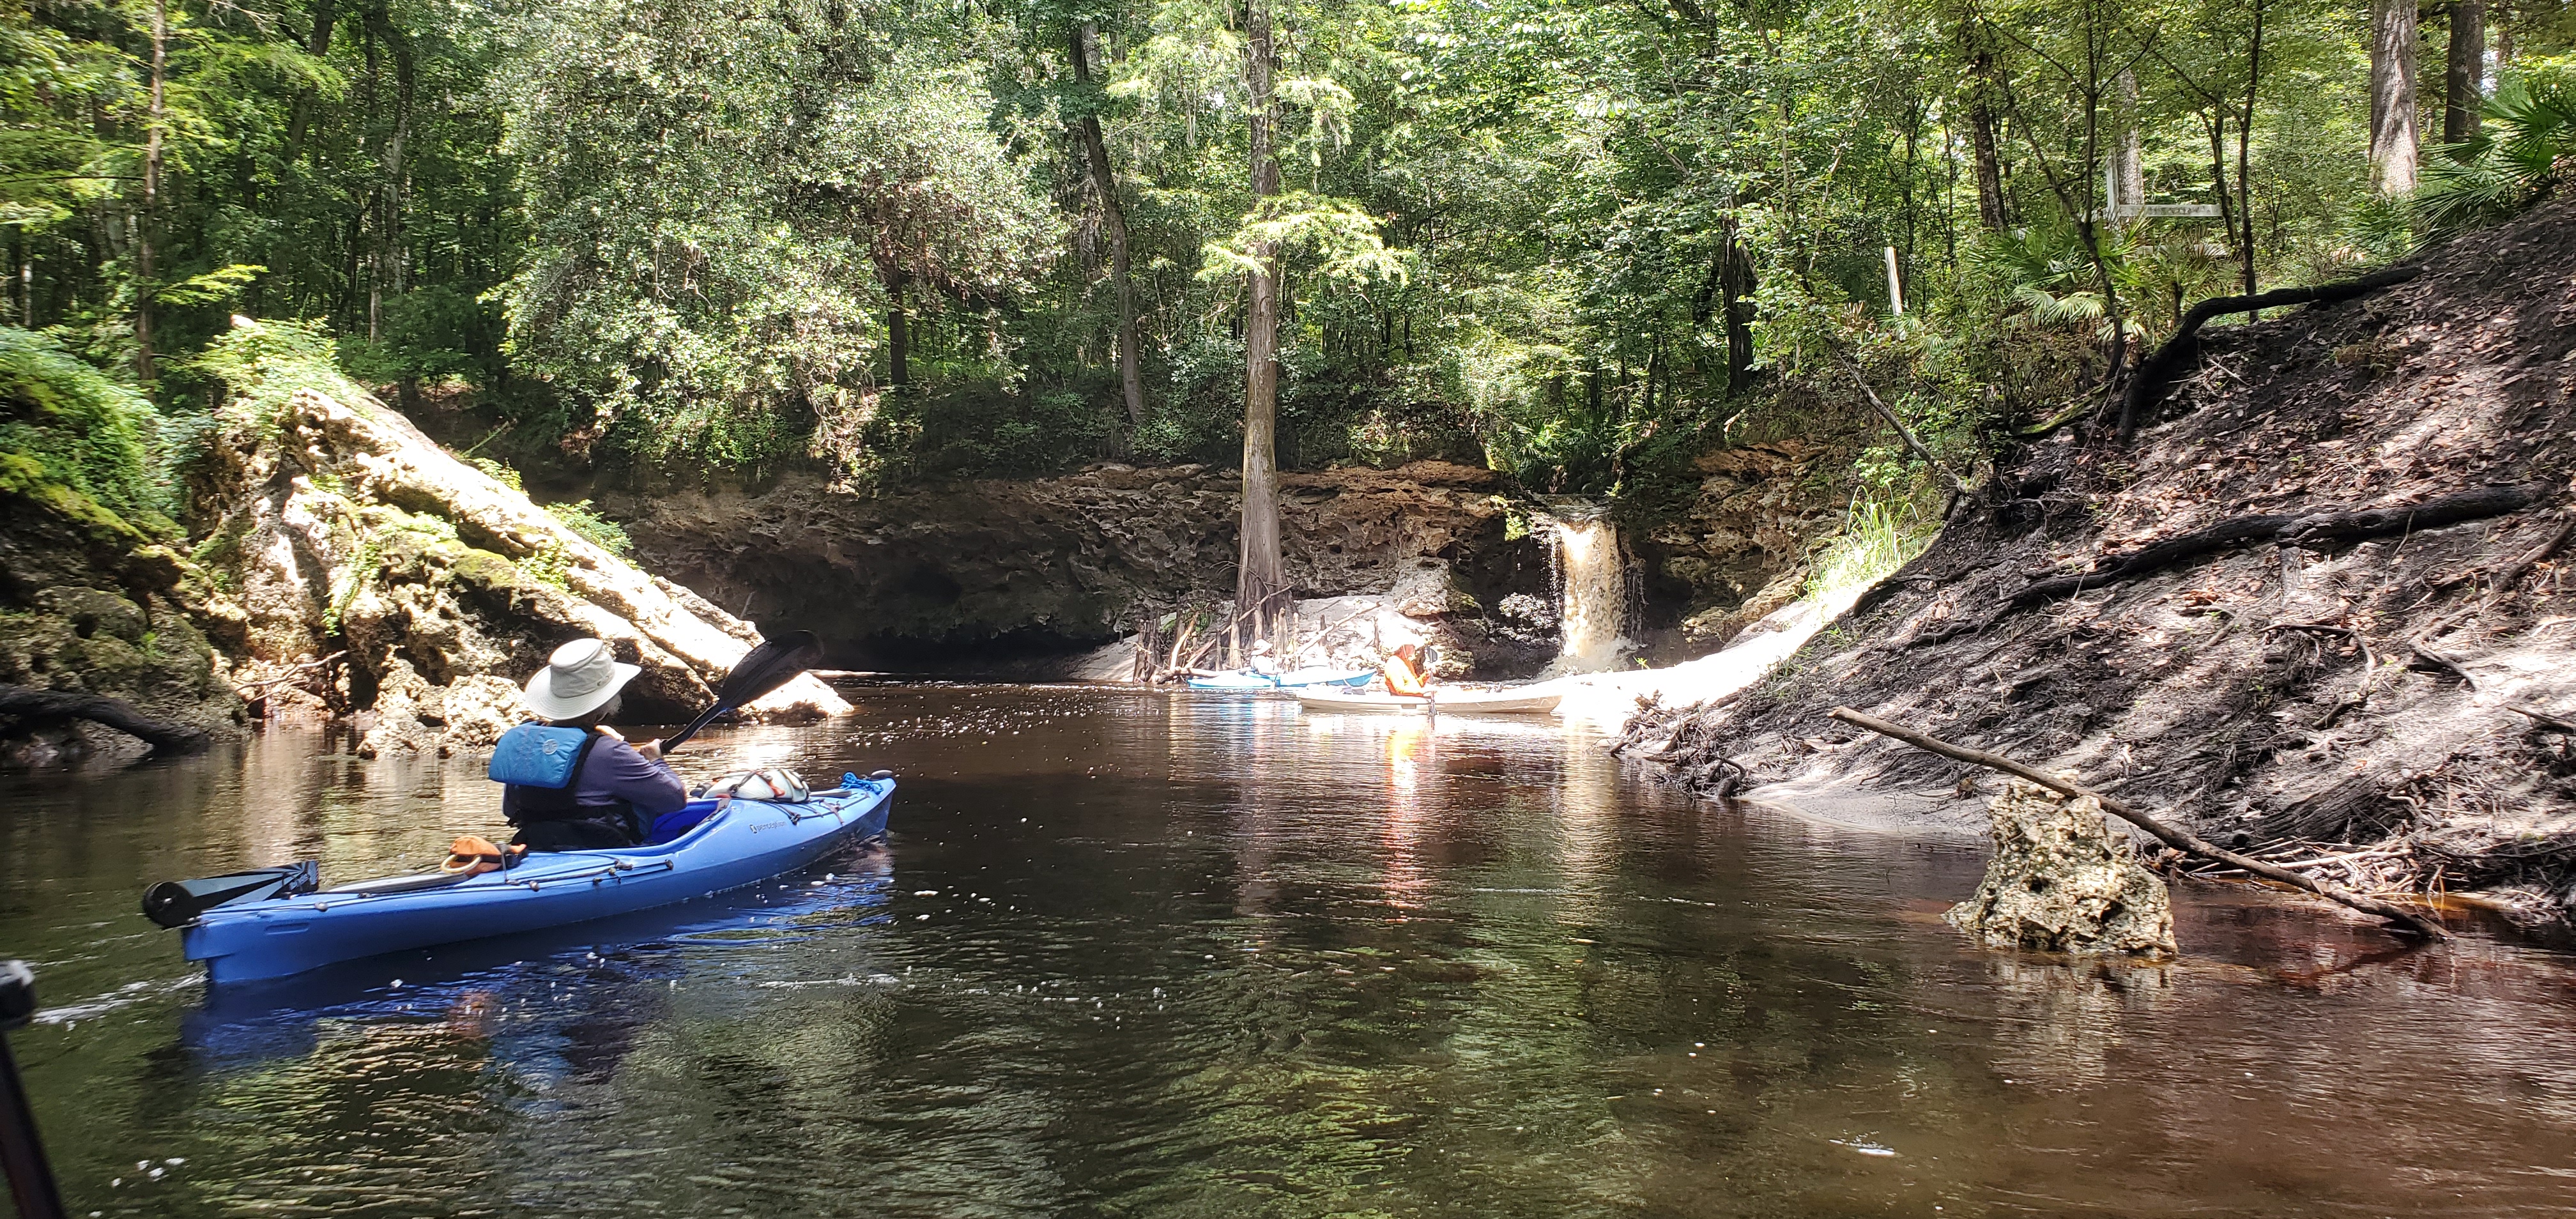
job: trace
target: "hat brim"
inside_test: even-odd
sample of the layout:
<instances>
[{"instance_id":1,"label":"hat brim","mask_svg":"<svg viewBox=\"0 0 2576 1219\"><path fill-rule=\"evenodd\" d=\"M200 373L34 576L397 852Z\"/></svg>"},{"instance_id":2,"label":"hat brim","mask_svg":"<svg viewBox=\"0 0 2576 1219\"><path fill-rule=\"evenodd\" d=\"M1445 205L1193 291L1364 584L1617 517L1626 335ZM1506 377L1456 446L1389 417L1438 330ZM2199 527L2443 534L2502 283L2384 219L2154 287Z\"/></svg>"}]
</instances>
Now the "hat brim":
<instances>
[{"instance_id":1,"label":"hat brim","mask_svg":"<svg viewBox=\"0 0 2576 1219\"><path fill-rule=\"evenodd\" d=\"M640 666L619 662L612 662L613 678L601 687L576 695L559 695L554 691L551 680L554 670L550 668L540 670L524 687L523 700L532 713L543 719L558 720L577 718L596 710L618 694L624 686L641 672Z\"/></svg>"}]
</instances>

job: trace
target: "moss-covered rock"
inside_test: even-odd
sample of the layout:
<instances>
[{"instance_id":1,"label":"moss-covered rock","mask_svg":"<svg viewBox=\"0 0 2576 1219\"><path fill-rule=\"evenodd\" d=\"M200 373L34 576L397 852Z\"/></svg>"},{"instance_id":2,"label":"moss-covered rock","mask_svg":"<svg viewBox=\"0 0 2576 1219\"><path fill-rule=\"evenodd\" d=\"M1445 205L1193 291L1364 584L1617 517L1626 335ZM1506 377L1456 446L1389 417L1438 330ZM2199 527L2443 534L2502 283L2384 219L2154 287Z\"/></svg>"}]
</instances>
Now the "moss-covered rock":
<instances>
[{"instance_id":1,"label":"moss-covered rock","mask_svg":"<svg viewBox=\"0 0 2576 1219\"><path fill-rule=\"evenodd\" d=\"M203 730L215 739L239 733L243 704L229 683L208 632L226 632L237 617L206 574L168 545L178 532L166 515L167 489L155 456L161 422L146 401L40 336L0 326L0 544L0 685L121 700L149 719ZM36 717L0 717L0 761L21 765L74 760L94 752L140 754L143 743L107 729Z\"/></svg>"}]
</instances>

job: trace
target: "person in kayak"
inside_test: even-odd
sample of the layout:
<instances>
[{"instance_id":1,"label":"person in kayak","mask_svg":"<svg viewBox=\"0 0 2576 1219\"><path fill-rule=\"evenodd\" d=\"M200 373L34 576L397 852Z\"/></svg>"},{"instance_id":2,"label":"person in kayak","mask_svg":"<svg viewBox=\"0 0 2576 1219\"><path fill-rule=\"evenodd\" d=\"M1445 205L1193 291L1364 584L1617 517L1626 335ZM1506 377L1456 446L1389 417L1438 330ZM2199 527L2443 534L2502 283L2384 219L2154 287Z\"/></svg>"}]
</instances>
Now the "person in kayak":
<instances>
[{"instance_id":1,"label":"person in kayak","mask_svg":"<svg viewBox=\"0 0 2576 1219\"><path fill-rule=\"evenodd\" d=\"M1268 640L1258 640L1252 645L1245 672L1265 676L1275 676L1281 671L1273 652L1272 646Z\"/></svg>"},{"instance_id":2,"label":"person in kayak","mask_svg":"<svg viewBox=\"0 0 2576 1219\"><path fill-rule=\"evenodd\" d=\"M1419 651L1416 645L1408 643L1398 646L1381 664L1381 673L1390 694L1419 697L1425 693L1425 678L1415 664Z\"/></svg>"},{"instance_id":3,"label":"person in kayak","mask_svg":"<svg viewBox=\"0 0 2576 1219\"><path fill-rule=\"evenodd\" d=\"M544 722L512 728L495 747L494 778L504 780L503 816L519 830L512 841L534 851L614 848L639 844L655 817L681 809L687 802L686 785L662 758L658 739L633 747L604 723L619 711L621 688L641 671L638 666L615 661L606 642L584 638L561 646L524 688L524 703ZM572 730L581 733L577 744L570 743Z\"/></svg>"}]
</instances>

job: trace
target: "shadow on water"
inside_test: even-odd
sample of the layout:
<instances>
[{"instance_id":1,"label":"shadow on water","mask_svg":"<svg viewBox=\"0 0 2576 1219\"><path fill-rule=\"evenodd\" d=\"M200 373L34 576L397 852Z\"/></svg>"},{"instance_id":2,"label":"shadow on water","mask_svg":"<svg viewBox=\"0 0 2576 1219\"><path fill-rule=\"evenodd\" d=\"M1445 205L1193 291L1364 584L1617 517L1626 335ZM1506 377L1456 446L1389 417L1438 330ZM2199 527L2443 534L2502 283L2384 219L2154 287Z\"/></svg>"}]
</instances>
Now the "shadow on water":
<instances>
[{"instance_id":1,"label":"shadow on water","mask_svg":"<svg viewBox=\"0 0 2576 1219\"><path fill-rule=\"evenodd\" d=\"M853 686L858 716L823 728L733 731L696 768L782 761L820 775L888 766L905 782L883 847L755 891L607 925L421 953L251 989L210 991L133 907L148 880L310 855L336 880L427 864L455 833L490 829L498 796L466 762L354 760L305 735L73 785L7 779L0 829L0 951L36 958L53 1010L17 1043L77 1207L109 1214L1446 1215L2472 1215L2565 1214L2576 1155L2576 973L2566 955L2482 935L2392 958L2380 934L2318 907L2227 889L2177 894L2185 959L2157 966L2042 958L1977 950L1939 920L1979 875L1976 844L1861 833L1762 808L1703 805L1626 774L1592 736L1537 723L1301 715L1293 701L1071 687Z\"/></svg>"}]
</instances>

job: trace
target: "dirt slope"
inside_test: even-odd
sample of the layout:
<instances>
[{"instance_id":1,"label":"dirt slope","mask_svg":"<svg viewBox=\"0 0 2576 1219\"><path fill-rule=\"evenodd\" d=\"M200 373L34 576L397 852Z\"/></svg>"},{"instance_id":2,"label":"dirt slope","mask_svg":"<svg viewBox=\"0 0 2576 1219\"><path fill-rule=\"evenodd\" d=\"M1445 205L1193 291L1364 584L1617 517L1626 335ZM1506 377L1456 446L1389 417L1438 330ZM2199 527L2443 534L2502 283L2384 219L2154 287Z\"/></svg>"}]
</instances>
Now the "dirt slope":
<instances>
[{"instance_id":1,"label":"dirt slope","mask_svg":"<svg viewBox=\"0 0 2576 1219\"><path fill-rule=\"evenodd\" d=\"M2529 918L2567 918L2576 897L2576 763L2569 736L2507 706L2576 718L2576 596L2564 585L2576 549L2520 565L2565 533L2576 429L2576 209L2564 201L2430 255L2422 278L2354 301L2207 333L2201 355L2132 444L2066 434L2009 456L1992 493L1893 580L1751 691L1715 707L1651 710L1632 721L1625 748L1713 788L1724 756L1749 768L1753 782L1816 807L1870 807L1924 822L1976 818L1994 778L1856 732L1822 715L1842 703L1939 735L2078 773L2191 822L2218 841L2303 856L2370 846L2334 873L2354 884L2496 890ZM2249 539L2143 572L2123 561L2151 544L2263 516L2241 530ZM2467 519L2430 529L2421 518L2438 502ZM2043 579L2083 574L2079 588L2044 596ZM2397 507L2378 518L2309 517Z\"/></svg>"}]
</instances>

